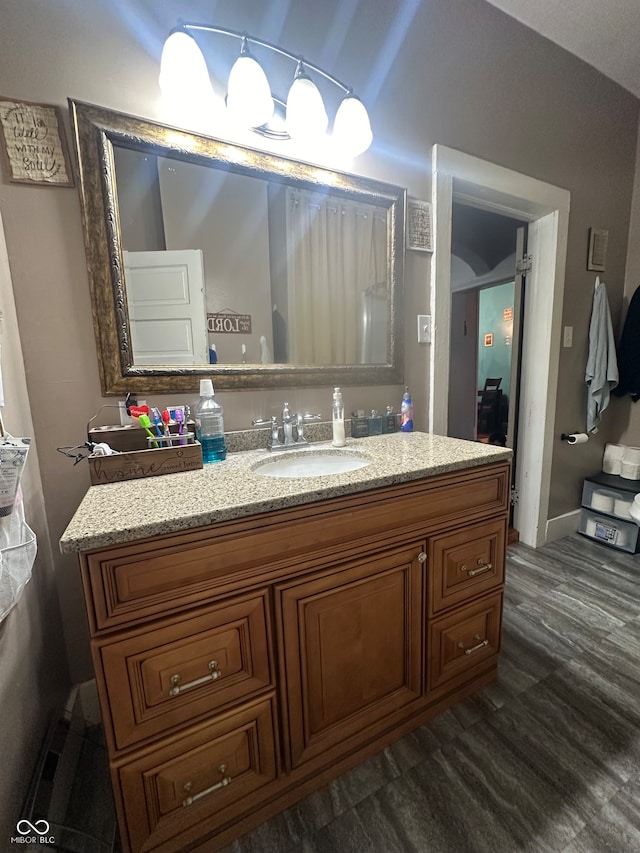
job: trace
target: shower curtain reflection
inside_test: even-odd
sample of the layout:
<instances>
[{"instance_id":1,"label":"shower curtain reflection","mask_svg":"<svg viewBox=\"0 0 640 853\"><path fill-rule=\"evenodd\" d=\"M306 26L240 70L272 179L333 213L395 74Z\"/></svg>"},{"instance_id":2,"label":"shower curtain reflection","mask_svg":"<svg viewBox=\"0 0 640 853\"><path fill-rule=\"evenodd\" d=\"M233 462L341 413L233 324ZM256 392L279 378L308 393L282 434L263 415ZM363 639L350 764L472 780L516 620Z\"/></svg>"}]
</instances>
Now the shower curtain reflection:
<instances>
[{"instance_id":1,"label":"shower curtain reflection","mask_svg":"<svg viewBox=\"0 0 640 853\"><path fill-rule=\"evenodd\" d=\"M290 356L295 363L332 364L386 363L388 359L387 295L387 210L332 197L328 201L324 194L288 187L286 195L288 314L293 321L290 325ZM379 322L379 316L384 316L384 323Z\"/></svg>"}]
</instances>

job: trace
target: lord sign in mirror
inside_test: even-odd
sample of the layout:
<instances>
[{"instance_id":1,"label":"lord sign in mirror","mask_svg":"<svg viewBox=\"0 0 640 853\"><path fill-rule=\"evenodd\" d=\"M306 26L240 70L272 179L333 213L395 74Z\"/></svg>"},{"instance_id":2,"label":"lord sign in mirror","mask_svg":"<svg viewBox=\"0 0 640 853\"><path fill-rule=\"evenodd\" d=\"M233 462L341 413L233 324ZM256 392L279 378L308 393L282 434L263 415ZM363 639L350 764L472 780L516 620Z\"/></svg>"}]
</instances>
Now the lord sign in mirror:
<instances>
[{"instance_id":1,"label":"lord sign in mirror","mask_svg":"<svg viewBox=\"0 0 640 853\"><path fill-rule=\"evenodd\" d=\"M213 376L218 388L246 388L330 384L368 384L402 382L401 310L404 191L391 185L315 167L73 101L70 102L80 169L80 188L88 265L103 393L193 389L198 375Z\"/></svg>"}]
</instances>

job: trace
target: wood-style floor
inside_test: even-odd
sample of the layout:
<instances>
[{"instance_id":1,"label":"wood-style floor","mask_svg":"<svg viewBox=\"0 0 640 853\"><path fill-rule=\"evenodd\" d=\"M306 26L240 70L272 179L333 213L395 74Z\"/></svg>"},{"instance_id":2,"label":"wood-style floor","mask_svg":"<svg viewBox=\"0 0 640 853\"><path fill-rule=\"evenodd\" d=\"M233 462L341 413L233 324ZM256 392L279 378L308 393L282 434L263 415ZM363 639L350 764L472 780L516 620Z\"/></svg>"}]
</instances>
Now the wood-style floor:
<instances>
[{"instance_id":1,"label":"wood-style floor","mask_svg":"<svg viewBox=\"0 0 640 853\"><path fill-rule=\"evenodd\" d=\"M509 546L502 653L497 682L263 826L226 848L225 853L526 853L640 853L640 557L613 551L576 534L535 551L521 544Z\"/></svg>"},{"instance_id":2,"label":"wood-style floor","mask_svg":"<svg viewBox=\"0 0 640 853\"><path fill-rule=\"evenodd\" d=\"M498 681L225 849L225 853L520 853L640 853L640 557L613 551L576 534L535 551L518 543L508 548L503 642Z\"/></svg>"}]
</instances>

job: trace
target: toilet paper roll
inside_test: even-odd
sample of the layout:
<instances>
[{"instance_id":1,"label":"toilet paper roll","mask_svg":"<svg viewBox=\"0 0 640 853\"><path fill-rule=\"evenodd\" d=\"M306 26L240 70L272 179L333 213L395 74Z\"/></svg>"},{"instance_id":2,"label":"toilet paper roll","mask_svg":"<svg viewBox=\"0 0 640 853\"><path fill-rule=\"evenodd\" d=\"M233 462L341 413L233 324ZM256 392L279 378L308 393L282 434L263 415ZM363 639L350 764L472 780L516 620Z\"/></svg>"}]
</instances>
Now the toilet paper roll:
<instances>
[{"instance_id":1,"label":"toilet paper roll","mask_svg":"<svg viewBox=\"0 0 640 853\"><path fill-rule=\"evenodd\" d=\"M615 495L611 493L603 491L594 491L591 498L591 507L601 512L608 513L612 513L614 506L614 501Z\"/></svg>"},{"instance_id":2,"label":"toilet paper roll","mask_svg":"<svg viewBox=\"0 0 640 853\"><path fill-rule=\"evenodd\" d=\"M630 509L633 502L619 498L615 500L614 507L614 513L618 516L625 518L631 518Z\"/></svg>"},{"instance_id":3,"label":"toilet paper roll","mask_svg":"<svg viewBox=\"0 0 640 853\"><path fill-rule=\"evenodd\" d=\"M588 435L584 433L580 433L576 434L569 434L567 441L569 445L582 444L588 442Z\"/></svg>"}]
</instances>

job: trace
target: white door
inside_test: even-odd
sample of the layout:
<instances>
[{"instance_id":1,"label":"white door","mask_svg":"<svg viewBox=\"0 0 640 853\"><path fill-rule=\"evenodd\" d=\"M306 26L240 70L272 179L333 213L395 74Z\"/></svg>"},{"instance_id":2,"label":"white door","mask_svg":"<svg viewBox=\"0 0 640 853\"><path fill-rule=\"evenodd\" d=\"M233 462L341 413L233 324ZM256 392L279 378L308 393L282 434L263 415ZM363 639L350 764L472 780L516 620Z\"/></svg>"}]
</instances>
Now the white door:
<instances>
[{"instance_id":1,"label":"white door","mask_svg":"<svg viewBox=\"0 0 640 853\"><path fill-rule=\"evenodd\" d=\"M168 250L164 251L123 252L127 298L131 332L134 365L191 364L208 364L208 346L207 323L204 292L204 275L203 254L201 250Z\"/></svg>"}]
</instances>

